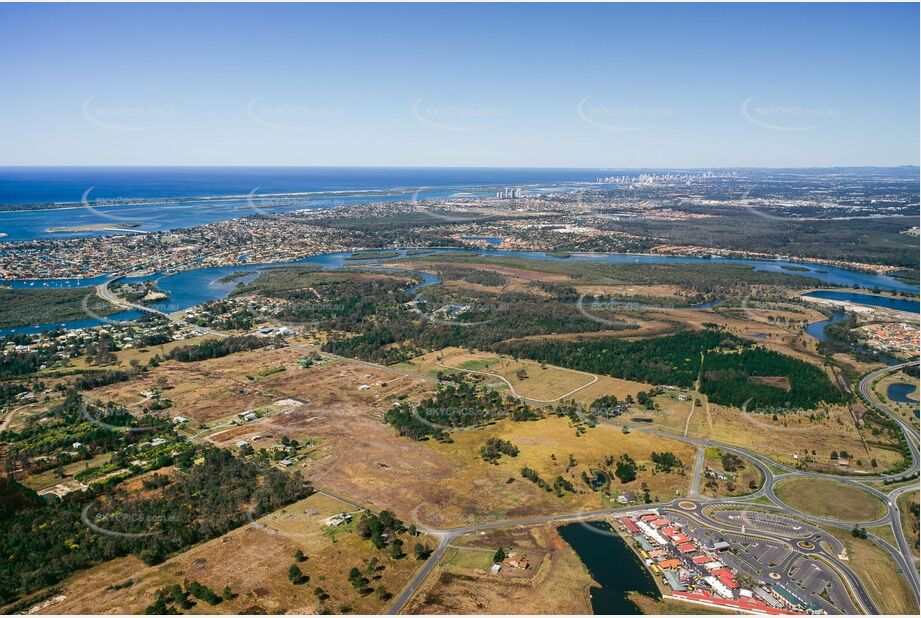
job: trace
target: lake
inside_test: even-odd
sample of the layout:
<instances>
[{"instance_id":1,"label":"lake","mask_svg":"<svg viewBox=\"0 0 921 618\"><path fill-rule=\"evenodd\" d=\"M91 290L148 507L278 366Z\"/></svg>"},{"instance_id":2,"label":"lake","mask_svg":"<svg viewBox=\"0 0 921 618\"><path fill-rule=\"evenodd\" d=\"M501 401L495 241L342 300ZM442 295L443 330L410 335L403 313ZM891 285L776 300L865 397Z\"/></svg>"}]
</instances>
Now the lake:
<instances>
[{"instance_id":1,"label":"lake","mask_svg":"<svg viewBox=\"0 0 921 618\"><path fill-rule=\"evenodd\" d=\"M660 594L652 576L634 552L607 522L587 522L570 524L556 528L562 538L575 550L595 581L602 587L591 589L592 610L595 615L639 615L640 611L627 597L628 592L636 592L660 599Z\"/></svg>"}]
</instances>

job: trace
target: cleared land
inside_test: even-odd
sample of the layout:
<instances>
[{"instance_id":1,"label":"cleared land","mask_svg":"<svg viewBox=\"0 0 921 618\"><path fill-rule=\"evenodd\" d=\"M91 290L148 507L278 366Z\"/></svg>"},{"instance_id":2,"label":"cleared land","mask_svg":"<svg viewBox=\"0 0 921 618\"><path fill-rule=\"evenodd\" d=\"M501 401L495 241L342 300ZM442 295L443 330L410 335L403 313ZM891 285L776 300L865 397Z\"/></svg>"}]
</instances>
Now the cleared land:
<instances>
[{"instance_id":1,"label":"cleared land","mask_svg":"<svg viewBox=\"0 0 921 618\"><path fill-rule=\"evenodd\" d=\"M399 400L417 401L433 389L433 381L350 361L335 360L303 370L296 365L303 351L289 348L248 352L197 363L167 362L133 380L90 391L93 397L137 406L144 403L140 391L151 389L162 375L175 387L162 392L174 403L168 414L193 418L190 434L223 447L236 448L237 441L246 440L256 449L267 448L286 436L311 446L292 465L320 487L327 487L377 509L389 508L404 520L445 527L500 518L551 514L610 505L599 493L591 491L579 477L611 456L627 453L648 470L639 470L637 480L622 487L640 493L640 483L647 482L654 498L669 499L677 489L687 491L687 477L677 473L652 475L651 451L673 451L687 464L693 461L694 450L681 443L635 432L626 435L614 427L602 425L580 433L568 418L551 417L533 422L502 421L482 429L452 432L454 443L417 442L400 436L381 420L385 411ZM497 466L488 464L479 457L480 448L490 436L510 440L522 450L517 458L503 457ZM520 476L522 465L531 466L551 484L558 475L570 480L578 493L565 492L561 499ZM236 425L236 414L252 409L263 415L256 420ZM569 454L579 463L567 471ZM615 479L611 491L621 487Z\"/></svg>"},{"instance_id":2,"label":"cleared land","mask_svg":"<svg viewBox=\"0 0 921 618\"><path fill-rule=\"evenodd\" d=\"M883 614L897 614L916 615L919 608L913 603L914 596L903 575L897 573L897 565L887 553L868 540L855 539L848 531L828 526L824 529L839 539L845 547L849 558L847 564L858 576L868 590L875 603Z\"/></svg>"},{"instance_id":3,"label":"cleared land","mask_svg":"<svg viewBox=\"0 0 921 618\"><path fill-rule=\"evenodd\" d=\"M807 469L840 473L846 472L874 474L901 463L903 459L900 453L892 448L885 448L886 436L873 436L871 427L856 427L853 415L846 405L827 406L815 411L794 411L776 415L742 411L737 408L713 404L702 394L690 390L691 399L700 399L703 405L695 409L692 416L690 403L676 400L674 393L665 393L655 398L659 408L653 412L643 412L643 416L651 418L654 424L671 433L683 435L686 429L689 437L709 439L759 452L787 465L804 465ZM847 467L831 458L832 451L850 453ZM871 465L874 459L878 462L875 468Z\"/></svg>"},{"instance_id":4,"label":"cleared land","mask_svg":"<svg viewBox=\"0 0 921 618\"><path fill-rule=\"evenodd\" d=\"M559 537L553 526L539 526L529 528L492 531L484 534L468 535L457 540L426 580L405 610L405 614L590 614L589 588L594 583L573 549ZM497 574L489 573L493 555L499 546L525 556L530 564L530 569L521 570L506 566Z\"/></svg>"},{"instance_id":5,"label":"cleared land","mask_svg":"<svg viewBox=\"0 0 921 618\"><path fill-rule=\"evenodd\" d=\"M257 614L320 613L324 608L333 613L343 613L343 604L355 613L374 614L384 610L389 602L374 594L360 595L348 582L348 572L353 566L363 570L368 560L375 557L384 568L375 572L379 579L372 579L372 586L384 585L392 594L398 591L422 563L409 556L401 559L391 558L346 527L324 531L324 519L354 508L322 495L314 495L183 553L158 566L148 567L134 557L118 559L77 574L65 583L53 602L42 608L42 613L59 614L115 613L138 614L153 601L158 588L187 580L197 581L219 593L228 585L238 596L213 607L200 601L187 613ZM308 558L298 566L311 580L295 586L288 580L287 572L296 549L301 549ZM322 587L330 597L321 602L314 593L315 587ZM426 541L434 548L434 540Z\"/></svg>"},{"instance_id":6,"label":"cleared land","mask_svg":"<svg viewBox=\"0 0 921 618\"><path fill-rule=\"evenodd\" d=\"M548 365L529 360L516 360L511 357L488 352L466 350L461 348L445 348L438 351L423 355L394 366L435 377L439 372L448 373L467 372L484 376L487 380L491 377L497 381L491 384L498 390L516 394L538 403L557 402L570 399L587 405L602 395L617 395L620 400L628 394L635 396L639 391L651 388L645 384Z\"/></svg>"},{"instance_id":7,"label":"cleared land","mask_svg":"<svg viewBox=\"0 0 921 618\"><path fill-rule=\"evenodd\" d=\"M781 479L775 486L775 494L785 503L803 512L822 517L851 522L861 522L872 521L885 516L887 511L884 504L867 492L843 483L826 479L804 478Z\"/></svg>"}]
</instances>

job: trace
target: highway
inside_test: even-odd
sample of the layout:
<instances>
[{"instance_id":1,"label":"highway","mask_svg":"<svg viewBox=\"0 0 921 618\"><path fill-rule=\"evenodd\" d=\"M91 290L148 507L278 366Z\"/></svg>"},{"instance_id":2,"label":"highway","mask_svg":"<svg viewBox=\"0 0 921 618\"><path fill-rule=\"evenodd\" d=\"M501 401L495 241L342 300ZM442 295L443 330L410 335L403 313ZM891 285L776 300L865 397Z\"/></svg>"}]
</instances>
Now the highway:
<instances>
[{"instance_id":1,"label":"highway","mask_svg":"<svg viewBox=\"0 0 921 618\"><path fill-rule=\"evenodd\" d=\"M687 443L697 448L688 495L700 517L703 506L742 506L763 495L771 501L772 505L756 504L758 509L774 510L805 521L851 529L855 523L817 517L798 511L779 500L774 493L774 485L778 480L795 477L830 478L856 486L882 500L887 505L887 515L874 521L858 523L862 528L889 524L897 541L898 549L873 534L870 539L894 558L903 571L918 603L918 574L912 549L905 539L896 500L897 496L917 486L898 488L887 494L865 484L869 481L902 479L918 472L920 462L917 430L871 397L870 386L873 381L885 374L903 367L917 365L917 361L880 369L863 377L858 387L860 393L869 405L897 422L906 436L912 459L909 469L896 474L885 474L856 478L852 476L801 471L774 461L760 454L736 446L674 434L654 428L619 423L632 431L636 430ZM494 521L447 529L434 528L415 521L419 530L438 539L438 545L432 554L394 598L388 610L388 614L399 614L422 585L455 538L474 532L512 527L581 521L637 510L636 506L517 519ZM746 458L759 468L764 478L764 485L752 494L732 499L703 499L697 493L705 460L705 449L711 445ZM228 336L225 332L190 324L180 317L126 301L116 296L107 287L116 277L96 287L96 292L99 297L117 306L134 309L163 316L179 326L191 326L206 334ZM879 613L863 583L850 568L838 559L823 554L823 560L832 565L851 590L865 613ZM323 353L324 356L404 375L431 380L431 377L374 363ZM317 491L360 509L369 507L326 489ZM682 510L677 499L670 502L649 505L654 508ZM721 524L711 522L707 525L717 527ZM785 471L775 475L774 468ZM308 349L299 343L292 346ZM619 424L606 419L604 423Z\"/></svg>"}]
</instances>

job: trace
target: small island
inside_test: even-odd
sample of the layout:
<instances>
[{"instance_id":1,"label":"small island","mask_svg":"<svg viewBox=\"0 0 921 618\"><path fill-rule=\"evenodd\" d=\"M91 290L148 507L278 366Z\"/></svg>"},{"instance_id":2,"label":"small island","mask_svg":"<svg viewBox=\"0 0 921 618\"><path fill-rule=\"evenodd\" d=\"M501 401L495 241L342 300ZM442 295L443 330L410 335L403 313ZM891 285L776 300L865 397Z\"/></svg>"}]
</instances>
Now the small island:
<instances>
[{"instance_id":1,"label":"small island","mask_svg":"<svg viewBox=\"0 0 921 618\"><path fill-rule=\"evenodd\" d=\"M53 233L65 233L82 232L105 231L122 231L140 233L142 234L147 232L135 229L141 226L139 223L130 222L132 223L104 223L80 225L53 227L47 228L46 232Z\"/></svg>"}]
</instances>

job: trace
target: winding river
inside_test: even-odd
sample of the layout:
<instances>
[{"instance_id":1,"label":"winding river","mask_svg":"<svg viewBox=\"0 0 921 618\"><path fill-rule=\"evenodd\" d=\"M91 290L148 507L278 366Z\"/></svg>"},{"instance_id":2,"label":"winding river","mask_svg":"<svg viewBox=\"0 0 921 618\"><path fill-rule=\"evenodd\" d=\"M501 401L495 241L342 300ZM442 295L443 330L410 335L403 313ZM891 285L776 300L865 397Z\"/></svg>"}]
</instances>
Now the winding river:
<instances>
[{"instance_id":1,"label":"winding river","mask_svg":"<svg viewBox=\"0 0 921 618\"><path fill-rule=\"evenodd\" d=\"M168 312L180 311L208 301L225 298L240 281L250 280L266 269L299 264L309 264L325 269L372 266L408 257L407 252L425 251L431 254L442 252L458 253L459 248L424 248L397 249L397 256L359 263L347 259L353 252L336 252L312 256L296 261L279 263L249 264L191 269L166 275L161 274L124 278L126 282L158 279L158 286L170 294L171 299L150 305L156 309ZM591 253L572 253L567 257L555 256L545 252L463 249L471 255L484 255L500 257L516 257L545 261L567 261L620 264L739 264L748 266L757 271L781 273L786 275L806 277L832 285L917 293L919 288L885 275L878 275L822 265L814 267L784 260L758 260L735 258L706 258L635 254ZM17 289L32 288L91 287L107 281L108 275L84 279L31 280L7 280L0 283ZM86 328L101 324L103 320L89 318L72 322L45 324L0 330L0 336L16 333L31 333L64 328ZM126 311L108 317L115 321L136 319L139 314L135 311ZM438 282L437 277L423 281L409 291ZM245 278L228 280L228 276L243 271L251 272Z\"/></svg>"}]
</instances>

